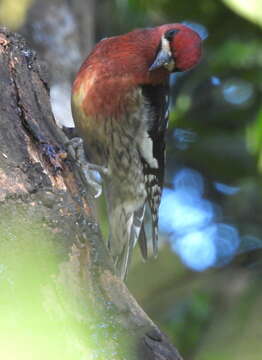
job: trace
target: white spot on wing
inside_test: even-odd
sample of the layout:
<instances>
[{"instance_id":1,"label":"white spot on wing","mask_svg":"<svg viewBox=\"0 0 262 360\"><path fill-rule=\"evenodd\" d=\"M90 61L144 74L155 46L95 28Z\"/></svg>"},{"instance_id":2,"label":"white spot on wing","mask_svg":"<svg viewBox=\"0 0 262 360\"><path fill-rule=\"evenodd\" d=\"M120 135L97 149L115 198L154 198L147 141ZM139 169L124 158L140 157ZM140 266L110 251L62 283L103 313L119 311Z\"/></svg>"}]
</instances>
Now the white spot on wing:
<instances>
[{"instance_id":1,"label":"white spot on wing","mask_svg":"<svg viewBox=\"0 0 262 360\"><path fill-rule=\"evenodd\" d=\"M151 181L155 180L155 176L150 174L148 175L147 176L148 182L153 182Z\"/></svg>"},{"instance_id":2,"label":"white spot on wing","mask_svg":"<svg viewBox=\"0 0 262 360\"><path fill-rule=\"evenodd\" d=\"M158 161L153 156L153 143L149 136L147 132L145 131L140 143L139 144L140 151L143 158L147 161L148 165L152 168L158 168Z\"/></svg>"}]
</instances>

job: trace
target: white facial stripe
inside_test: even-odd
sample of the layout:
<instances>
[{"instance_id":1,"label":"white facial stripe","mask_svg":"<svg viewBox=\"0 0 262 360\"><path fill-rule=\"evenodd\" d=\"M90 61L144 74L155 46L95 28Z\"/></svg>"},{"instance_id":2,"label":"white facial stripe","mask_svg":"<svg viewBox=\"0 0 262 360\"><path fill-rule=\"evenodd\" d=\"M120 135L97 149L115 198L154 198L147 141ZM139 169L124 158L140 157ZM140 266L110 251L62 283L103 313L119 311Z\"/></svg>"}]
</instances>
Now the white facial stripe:
<instances>
[{"instance_id":1,"label":"white facial stripe","mask_svg":"<svg viewBox=\"0 0 262 360\"><path fill-rule=\"evenodd\" d=\"M168 53L171 57L172 54L171 53L170 44L168 40L164 37L164 34L161 39L161 49Z\"/></svg>"},{"instance_id":2,"label":"white facial stripe","mask_svg":"<svg viewBox=\"0 0 262 360\"><path fill-rule=\"evenodd\" d=\"M170 44L169 40L166 39L164 35L163 35L161 39L161 49L170 55L171 59L171 61L163 66L169 71L172 72L174 70L175 66L175 62L172 56L171 47L170 49Z\"/></svg>"}]
</instances>

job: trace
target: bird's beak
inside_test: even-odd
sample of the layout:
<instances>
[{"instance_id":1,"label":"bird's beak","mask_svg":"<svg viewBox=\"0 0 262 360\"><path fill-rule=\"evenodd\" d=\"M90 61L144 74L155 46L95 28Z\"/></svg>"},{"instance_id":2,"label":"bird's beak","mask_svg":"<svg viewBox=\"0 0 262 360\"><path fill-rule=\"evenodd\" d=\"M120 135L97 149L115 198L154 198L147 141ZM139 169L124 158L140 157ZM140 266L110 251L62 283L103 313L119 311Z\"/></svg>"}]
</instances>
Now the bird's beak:
<instances>
[{"instance_id":1,"label":"bird's beak","mask_svg":"<svg viewBox=\"0 0 262 360\"><path fill-rule=\"evenodd\" d=\"M164 49L161 49L158 53L153 63L149 68L149 71L152 71L159 68L163 66L166 67L173 61L171 54Z\"/></svg>"}]
</instances>

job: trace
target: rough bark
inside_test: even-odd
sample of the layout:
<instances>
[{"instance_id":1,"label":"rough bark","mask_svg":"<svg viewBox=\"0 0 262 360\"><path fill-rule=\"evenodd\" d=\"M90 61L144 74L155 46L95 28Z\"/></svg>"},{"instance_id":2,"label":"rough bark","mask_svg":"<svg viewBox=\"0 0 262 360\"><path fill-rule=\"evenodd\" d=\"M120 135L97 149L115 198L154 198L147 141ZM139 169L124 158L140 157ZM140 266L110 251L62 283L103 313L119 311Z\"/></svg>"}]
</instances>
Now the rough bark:
<instances>
[{"instance_id":1,"label":"rough bark","mask_svg":"<svg viewBox=\"0 0 262 360\"><path fill-rule=\"evenodd\" d=\"M43 350L40 346L35 350L35 358L53 358L52 351L56 345L56 358L71 359L83 358L83 354L89 359L174 359L181 359L176 349L139 306L122 281L115 276L110 256L104 243L94 215L92 198L88 194L75 165L69 154L66 159L63 147L64 135L55 124L50 106L46 71L34 52L28 48L23 38L2 28L0 34L0 197L1 204L0 213L0 242L1 264L7 262L3 297L0 306L7 303L11 304L10 316L5 316L5 326L17 316L24 317L31 336L34 331L35 321L29 320L31 311L37 308L46 318L39 325L44 333L42 323L55 324L56 331L48 330L48 349ZM18 287L15 282L21 277L27 279L34 274L23 308L20 297L27 285L22 281ZM46 264L53 255L57 259L51 270ZM25 246L24 241L30 246L25 259L23 257ZM65 345L61 339L61 332L66 333ZM11 251L15 258L7 260ZM27 256L32 257L35 261L29 262ZM12 284L8 279L13 276ZM16 248L20 249L16 255Z\"/></svg>"}]
</instances>

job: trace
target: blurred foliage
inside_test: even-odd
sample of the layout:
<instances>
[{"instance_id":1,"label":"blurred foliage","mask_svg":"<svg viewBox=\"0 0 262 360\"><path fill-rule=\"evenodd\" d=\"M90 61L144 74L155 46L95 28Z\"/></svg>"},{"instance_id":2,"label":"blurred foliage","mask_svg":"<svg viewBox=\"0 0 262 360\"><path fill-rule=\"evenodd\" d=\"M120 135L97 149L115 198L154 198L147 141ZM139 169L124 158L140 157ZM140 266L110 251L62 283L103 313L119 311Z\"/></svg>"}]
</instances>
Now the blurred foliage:
<instances>
[{"instance_id":1,"label":"blurred foliage","mask_svg":"<svg viewBox=\"0 0 262 360\"><path fill-rule=\"evenodd\" d=\"M178 341L180 345L180 351L187 357L194 354L194 350L195 345L201 341L201 334L205 329L210 320L211 312L210 308L213 301L208 294L203 293L199 292L195 292L189 297L181 298L179 303L176 306L173 313L167 315L169 315L166 319L166 327L169 333L174 333L174 341Z\"/></svg>"},{"instance_id":2,"label":"blurred foliage","mask_svg":"<svg viewBox=\"0 0 262 360\"><path fill-rule=\"evenodd\" d=\"M33 0L0 0L0 23L3 25L7 26L11 29L15 30L22 26L25 20L27 13L28 10L33 2Z\"/></svg>"},{"instance_id":3,"label":"blurred foliage","mask_svg":"<svg viewBox=\"0 0 262 360\"><path fill-rule=\"evenodd\" d=\"M247 127L246 137L247 139L247 145L251 153L259 155L258 156L258 168L261 173L262 173L262 108L257 115L257 117L254 122Z\"/></svg>"},{"instance_id":4,"label":"blurred foliage","mask_svg":"<svg viewBox=\"0 0 262 360\"><path fill-rule=\"evenodd\" d=\"M247 1L243 0L223 0L225 3L235 11L244 17L248 19L261 26L262 26L262 4L260 0L251 0Z\"/></svg>"},{"instance_id":5,"label":"blurred foliage","mask_svg":"<svg viewBox=\"0 0 262 360\"><path fill-rule=\"evenodd\" d=\"M235 70L245 70L249 69L253 67L257 67L262 66L262 56L261 41L254 39L247 43L236 38L237 39L228 39L222 46L217 49L216 54L212 59L212 66L219 71L227 64L229 70L233 68ZM257 82L261 81L261 77L257 78Z\"/></svg>"}]
</instances>

